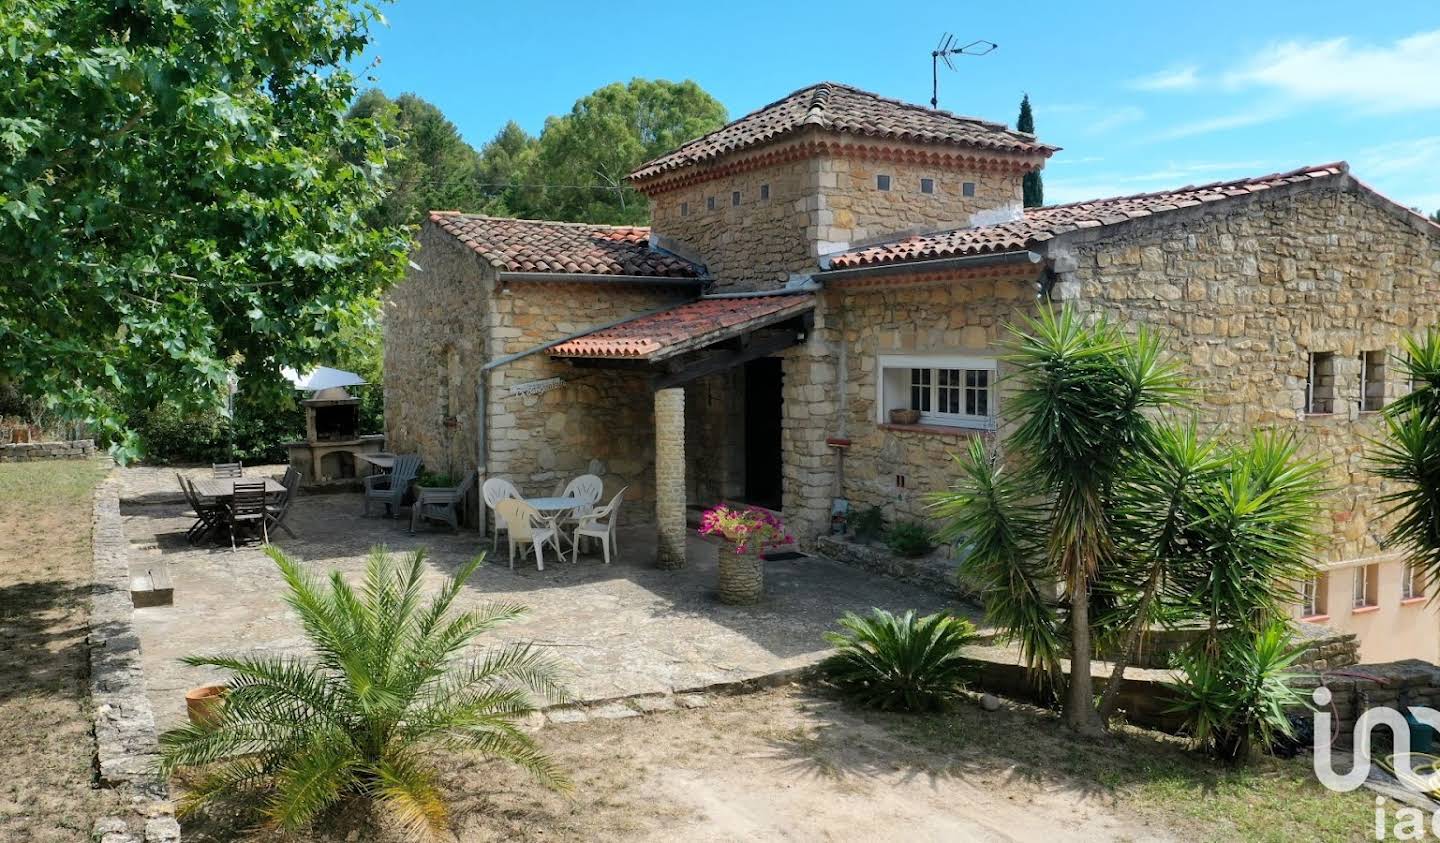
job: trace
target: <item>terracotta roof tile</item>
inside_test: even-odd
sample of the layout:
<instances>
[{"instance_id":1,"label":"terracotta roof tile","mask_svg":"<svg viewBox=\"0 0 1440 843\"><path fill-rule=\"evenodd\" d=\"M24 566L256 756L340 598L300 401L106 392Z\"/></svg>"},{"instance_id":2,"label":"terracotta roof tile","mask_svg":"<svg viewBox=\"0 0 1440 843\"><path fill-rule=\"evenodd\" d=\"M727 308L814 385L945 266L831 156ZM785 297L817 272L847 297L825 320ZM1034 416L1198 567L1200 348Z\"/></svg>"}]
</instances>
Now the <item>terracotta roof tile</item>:
<instances>
[{"instance_id":1,"label":"terracotta roof tile","mask_svg":"<svg viewBox=\"0 0 1440 843\"><path fill-rule=\"evenodd\" d=\"M701 299L658 313L638 317L614 327L596 331L553 347L547 353L557 357L574 357L659 359L681 350L705 345L743 332L748 329L778 322L814 308L814 297L807 294Z\"/></svg>"},{"instance_id":2,"label":"terracotta roof tile","mask_svg":"<svg viewBox=\"0 0 1440 843\"><path fill-rule=\"evenodd\" d=\"M890 99L843 84L823 82L802 89L640 166L629 177L639 181L734 151L770 142L809 126L842 133L895 140L964 146L1000 152L1049 155L1058 149L1038 142L1033 135L1010 130L1005 125Z\"/></svg>"},{"instance_id":3,"label":"terracotta roof tile","mask_svg":"<svg viewBox=\"0 0 1440 843\"><path fill-rule=\"evenodd\" d=\"M1338 162L1254 178L1184 187L1175 190L1028 209L1021 219L995 224L912 236L843 253L830 259L830 269L842 269L910 261L948 258L1024 249L1070 231L1107 226L1146 216L1257 193L1286 185L1333 177L1348 172L1348 164Z\"/></svg>"},{"instance_id":4,"label":"terracotta roof tile","mask_svg":"<svg viewBox=\"0 0 1440 843\"><path fill-rule=\"evenodd\" d=\"M463 214L452 211L431 211L429 220L476 252L500 271L696 278L703 277L704 269L677 256L650 248L648 227L626 227L515 219Z\"/></svg>"}]
</instances>

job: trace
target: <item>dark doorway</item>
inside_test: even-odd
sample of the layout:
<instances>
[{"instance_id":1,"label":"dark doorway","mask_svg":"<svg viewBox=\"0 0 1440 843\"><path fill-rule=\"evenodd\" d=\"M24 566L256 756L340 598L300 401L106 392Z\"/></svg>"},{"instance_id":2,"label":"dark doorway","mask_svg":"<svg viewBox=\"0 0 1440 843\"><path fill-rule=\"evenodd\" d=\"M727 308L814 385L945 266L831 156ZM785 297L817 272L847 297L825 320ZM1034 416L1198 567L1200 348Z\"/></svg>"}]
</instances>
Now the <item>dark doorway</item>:
<instances>
[{"instance_id":1,"label":"dark doorway","mask_svg":"<svg viewBox=\"0 0 1440 843\"><path fill-rule=\"evenodd\" d=\"M763 358L746 363L744 373L745 391L745 499L747 503L775 510L781 509L782 495L781 424L783 411L781 361L777 358Z\"/></svg>"}]
</instances>

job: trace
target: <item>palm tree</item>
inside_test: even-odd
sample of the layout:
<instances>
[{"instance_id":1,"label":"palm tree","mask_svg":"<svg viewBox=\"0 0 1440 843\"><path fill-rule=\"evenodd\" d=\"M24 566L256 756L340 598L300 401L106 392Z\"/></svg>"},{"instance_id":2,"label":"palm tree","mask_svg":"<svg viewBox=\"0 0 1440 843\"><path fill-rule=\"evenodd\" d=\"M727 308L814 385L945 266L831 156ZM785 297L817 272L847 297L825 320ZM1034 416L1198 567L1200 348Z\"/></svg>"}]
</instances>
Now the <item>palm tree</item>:
<instances>
[{"instance_id":1,"label":"palm tree","mask_svg":"<svg viewBox=\"0 0 1440 843\"><path fill-rule=\"evenodd\" d=\"M1024 324L1005 359L1014 365L1016 388L1005 409L1015 423L1004 443L1005 459L988 453L977 440L957 462L961 478L949 491L932 496L932 505L944 524L940 536L963 549L962 575L982 588L989 622L1019 645L1026 665L1048 676L1055 690L1067 689L1067 725L1081 733L1098 733L1112 714L1125 673L1147 628L1201 622L1208 631L1200 649L1210 656L1223 651L1230 630L1241 630L1249 642L1284 612L1294 582L1308 577L1315 548L1321 465L1300 458L1293 438L1261 433L1240 447L1223 447L1201 437L1194 419L1177 424L1163 413L1188 394L1175 365L1164 360L1159 337L1142 329L1130 340L1105 321L1085 327L1073 313L1047 311ZM1097 708L1089 678L1093 639L1113 653L1114 666ZM1060 664L1067 646L1073 668L1067 685ZM1061 584L1060 600L1051 597L1054 582Z\"/></svg>"},{"instance_id":2,"label":"palm tree","mask_svg":"<svg viewBox=\"0 0 1440 843\"><path fill-rule=\"evenodd\" d=\"M1047 308L1012 330L1013 339L1006 357L1016 386L1006 410L1017 423L1004 442L1014 473L1007 472L976 444L962 461L962 484L931 499L939 516L947 522L940 537L967 545L966 567L997 599L988 605L991 621L1020 641L1026 662L1058 679L1063 630L1068 627L1071 670L1066 707L1067 724L1078 733L1097 734L1104 728L1095 708L1089 669L1092 655L1091 585L1117 553L1109 503L1116 483L1154 438L1150 410L1175 403L1185 393L1176 365L1164 359L1160 337L1144 329L1127 341L1116 326L1102 319L1088 326L1068 307L1058 312ZM1064 588L1062 606L1047 599L1047 583L1056 581Z\"/></svg>"},{"instance_id":3,"label":"palm tree","mask_svg":"<svg viewBox=\"0 0 1440 843\"><path fill-rule=\"evenodd\" d=\"M1431 328L1425 334L1405 340L1406 355L1400 359L1402 373L1408 376L1413 389L1386 407L1387 437L1378 446L1372 457L1375 473L1393 482L1392 489L1381 500L1390 505L1385 517L1396 516L1388 536L1388 544L1408 551L1411 562L1429 582L1440 581L1440 329Z\"/></svg>"},{"instance_id":4,"label":"palm tree","mask_svg":"<svg viewBox=\"0 0 1440 843\"><path fill-rule=\"evenodd\" d=\"M267 822L287 831L301 830L344 799L363 799L413 835L444 831L448 813L424 753L433 746L469 751L515 763L549 786L567 787L566 779L515 721L532 710L532 694L562 699L550 658L526 645L507 645L466 660L461 655L478 636L525 613L519 604L494 603L452 614L451 605L484 556L465 565L427 602L423 600L424 551L395 560L382 548L372 550L358 590L333 571L326 587L276 547L266 548L286 582L288 604L298 613L315 657L237 656L187 657L185 664L226 670L232 675L215 721L174 729L161 737L163 769L195 768L198 775L180 807L189 812L226 797L244 797L258 805Z\"/></svg>"}]
</instances>

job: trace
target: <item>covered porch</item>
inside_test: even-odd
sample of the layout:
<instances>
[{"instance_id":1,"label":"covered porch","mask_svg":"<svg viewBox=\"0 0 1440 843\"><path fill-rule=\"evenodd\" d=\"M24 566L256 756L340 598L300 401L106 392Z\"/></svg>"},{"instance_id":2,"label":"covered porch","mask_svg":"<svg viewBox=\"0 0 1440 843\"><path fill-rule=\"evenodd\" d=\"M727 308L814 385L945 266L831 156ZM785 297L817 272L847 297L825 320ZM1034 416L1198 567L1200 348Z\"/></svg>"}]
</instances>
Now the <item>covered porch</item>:
<instances>
[{"instance_id":1,"label":"covered porch","mask_svg":"<svg viewBox=\"0 0 1440 843\"><path fill-rule=\"evenodd\" d=\"M775 510L783 510L782 441L783 393L780 354L804 341L812 326L814 298L809 292L707 297L561 341L548 349L548 356L578 369L596 369L621 374L650 400L653 409L655 545L657 566L669 569L685 567L688 558L687 507L733 500ZM644 400L633 394L625 400Z\"/></svg>"}]
</instances>

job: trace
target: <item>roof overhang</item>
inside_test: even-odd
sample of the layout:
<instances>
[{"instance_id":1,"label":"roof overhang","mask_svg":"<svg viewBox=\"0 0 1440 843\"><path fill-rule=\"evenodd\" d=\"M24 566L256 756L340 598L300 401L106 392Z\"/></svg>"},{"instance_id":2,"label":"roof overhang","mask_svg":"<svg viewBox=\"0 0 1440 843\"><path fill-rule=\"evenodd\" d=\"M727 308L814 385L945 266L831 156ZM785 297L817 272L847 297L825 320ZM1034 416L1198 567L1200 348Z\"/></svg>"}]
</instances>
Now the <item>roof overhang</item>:
<instances>
[{"instance_id":1,"label":"roof overhang","mask_svg":"<svg viewBox=\"0 0 1440 843\"><path fill-rule=\"evenodd\" d=\"M897 261L866 266L823 271L814 276L827 287L866 286L886 286L896 283L914 281L932 281L950 277L999 277L1021 273L1029 269L1039 270L1044 257L1033 251L1025 249L1005 252L922 260Z\"/></svg>"},{"instance_id":2,"label":"roof overhang","mask_svg":"<svg viewBox=\"0 0 1440 843\"><path fill-rule=\"evenodd\" d=\"M496 278L501 287L511 284L596 284L657 287L700 290L710 283L709 277L696 277L583 273L498 271Z\"/></svg>"}]
</instances>

